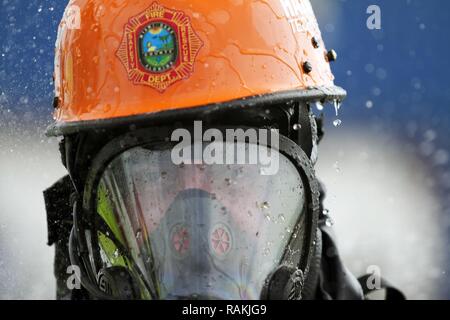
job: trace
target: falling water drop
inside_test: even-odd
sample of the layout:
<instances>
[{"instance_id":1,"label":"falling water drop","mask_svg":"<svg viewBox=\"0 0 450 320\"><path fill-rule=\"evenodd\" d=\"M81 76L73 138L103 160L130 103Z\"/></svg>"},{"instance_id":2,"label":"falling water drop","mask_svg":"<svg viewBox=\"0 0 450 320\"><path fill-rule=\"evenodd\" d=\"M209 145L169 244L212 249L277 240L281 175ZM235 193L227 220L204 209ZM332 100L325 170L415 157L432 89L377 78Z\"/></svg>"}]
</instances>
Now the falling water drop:
<instances>
[{"instance_id":1,"label":"falling water drop","mask_svg":"<svg viewBox=\"0 0 450 320\"><path fill-rule=\"evenodd\" d=\"M324 107L322 103L318 101L318 102L315 103L315 107L316 107L318 111L323 111Z\"/></svg>"},{"instance_id":2,"label":"falling water drop","mask_svg":"<svg viewBox=\"0 0 450 320\"><path fill-rule=\"evenodd\" d=\"M341 169L340 170L339 162L336 161L333 166L333 168L337 171L335 172L340 173Z\"/></svg>"},{"instance_id":3,"label":"falling water drop","mask_svg":"<svg viewBox=\"0 0 450 320\"><path fill-rule=\"evenodd\" d=\"M326 226L328 227L332 227L334 224L333 218L332 220L330 217L328 217L325 222Z\"/></svg>"},{"instance_id":4,"label":"falling water drop","mask_svg":"<svg viewBox=\"0 0 450 320\"><path fill-rule=\"evenodd\" d=\"M339 116L339 112L341 105L340 101L336 100L334 100L334 105L336 116L337 117Z\"/></svg>"}]
</instances>

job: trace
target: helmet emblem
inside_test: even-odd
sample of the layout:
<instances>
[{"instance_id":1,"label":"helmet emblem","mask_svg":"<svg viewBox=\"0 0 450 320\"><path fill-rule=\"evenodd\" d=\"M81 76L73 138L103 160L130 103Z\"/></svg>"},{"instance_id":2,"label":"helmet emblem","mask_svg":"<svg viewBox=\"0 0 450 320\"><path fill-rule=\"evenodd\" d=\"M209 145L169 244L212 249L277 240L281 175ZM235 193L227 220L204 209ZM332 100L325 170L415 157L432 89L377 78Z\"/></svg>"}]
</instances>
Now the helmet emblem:
<instances>
[{"instance_id":1,"label":"helmet emblem","mask_svg":"<svg viewBox=\"0 0 450 320\"><path fill-rule=\"evenodd\" d=\"M147 85L162 93L171 85L181 80L189 78L194 71L194 63L203 43L191 26L191 19L183 12L166 8L155 1L149 8L137 16L130 18L124 29L124 35L120 46L117 52L117 56L126 68L130 81L137 85Z\"/></svg>"}]
</instances>

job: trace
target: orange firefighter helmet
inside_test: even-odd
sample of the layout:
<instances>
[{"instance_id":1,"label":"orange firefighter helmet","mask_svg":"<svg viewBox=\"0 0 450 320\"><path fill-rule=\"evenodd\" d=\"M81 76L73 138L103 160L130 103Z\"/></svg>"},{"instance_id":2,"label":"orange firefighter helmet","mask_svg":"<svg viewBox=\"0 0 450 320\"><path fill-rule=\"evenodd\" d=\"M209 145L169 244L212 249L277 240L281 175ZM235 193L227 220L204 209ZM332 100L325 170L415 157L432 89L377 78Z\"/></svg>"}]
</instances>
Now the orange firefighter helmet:
<instances>
[{"instance_id":1,"label":"orange firefighter helmet","mask_svg":"<svg viewBox=\"0 0 450 320\"><path fill-rule=\"evenodd\" d=\"M326 50L309 0L226 0L222 1L186 0L70 0L59 29L56 50L55 73L56 109L54 117L57 126L153 113L170 110L185 109L255 96L268 95L281 92L296 92L300 94L313 90L318 90L326 95L344 96L346 91L334 86L329 62L335 58L333 51Z\"/></svg>"}]
</instances>

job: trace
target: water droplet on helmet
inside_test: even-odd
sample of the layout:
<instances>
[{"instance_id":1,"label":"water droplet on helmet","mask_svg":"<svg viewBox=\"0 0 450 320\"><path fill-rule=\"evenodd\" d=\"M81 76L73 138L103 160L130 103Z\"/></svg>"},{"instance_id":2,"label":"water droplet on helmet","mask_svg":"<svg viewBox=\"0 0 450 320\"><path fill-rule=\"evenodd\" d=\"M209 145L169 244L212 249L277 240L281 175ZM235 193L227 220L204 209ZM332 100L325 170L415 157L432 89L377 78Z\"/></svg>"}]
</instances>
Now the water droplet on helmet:
<instances>
[{"instance_id":1,"label":"water droplet on helmet","mask_svg":"<svg viewBox=\"0 0 450 320\"><path fill-rule=\"evenodd\" d=\"M337 127L341 126L342 122L340 119L338 119L334 121L333 124L336 128Z\"/></svg>"},{"instance_id":2,"label":"water droplet on helmet","mask_svg":"<svg viewBox=\"0 0 450 320\"><path fill-rule=\"evenodd\" d=\"M296 131L302 130L300 129L302 128L300 124L294 124L293 126L293 130Z\"/></svg>"}]
</instances>

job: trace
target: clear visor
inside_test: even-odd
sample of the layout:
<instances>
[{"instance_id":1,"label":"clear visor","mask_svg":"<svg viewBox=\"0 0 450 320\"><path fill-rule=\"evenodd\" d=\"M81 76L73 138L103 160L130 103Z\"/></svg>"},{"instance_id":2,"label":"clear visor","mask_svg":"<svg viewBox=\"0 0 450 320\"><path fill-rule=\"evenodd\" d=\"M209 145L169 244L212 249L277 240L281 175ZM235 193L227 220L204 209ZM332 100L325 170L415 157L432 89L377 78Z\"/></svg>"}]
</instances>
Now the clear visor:
<instances>
[{"instance_id":1,"label":"clear visor","mask_svg":"<svg viewBox=\"0 0 450 320\"><path fill-rule=\"evenodd\" d=\"M174 165L170 150L153 150L143 147L136 147L125 152L112 161L103 173L97 188L97 209L99 225L97 232L101 261L103 266L121 266L129 268L145 289L142 298L159 299L190 299L194 298L251 300L259 298L266 279L277 267L287 251L290 240L294 237L303 237L302 219L305 206L304 186L296 166L282 154L258 145L266 152L276 152L279 163L277 174L264 176L261 164L188 164ZM241 144L248 152L251 144Z\"/></svg>"}]
</instances>

